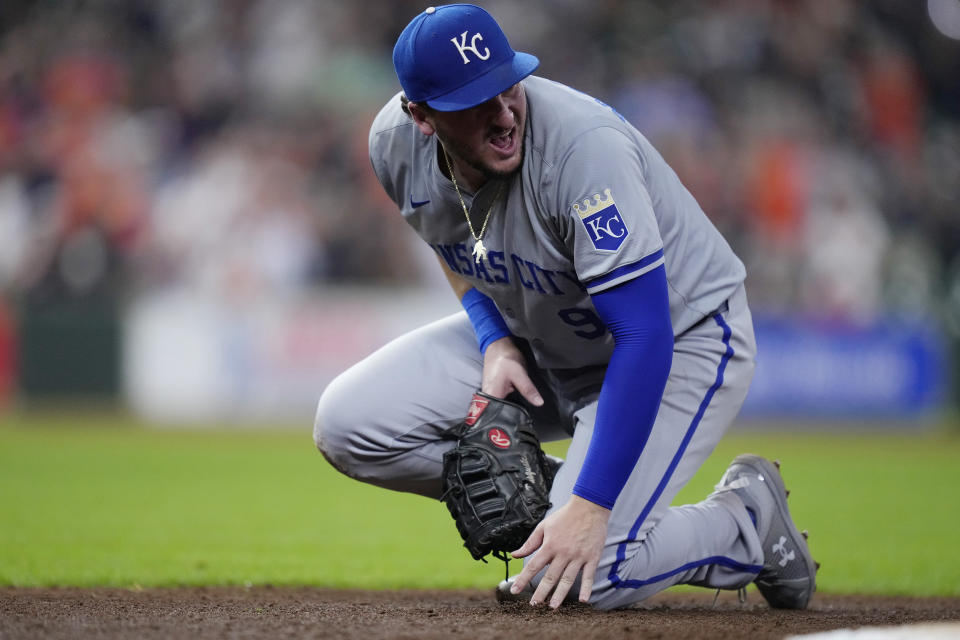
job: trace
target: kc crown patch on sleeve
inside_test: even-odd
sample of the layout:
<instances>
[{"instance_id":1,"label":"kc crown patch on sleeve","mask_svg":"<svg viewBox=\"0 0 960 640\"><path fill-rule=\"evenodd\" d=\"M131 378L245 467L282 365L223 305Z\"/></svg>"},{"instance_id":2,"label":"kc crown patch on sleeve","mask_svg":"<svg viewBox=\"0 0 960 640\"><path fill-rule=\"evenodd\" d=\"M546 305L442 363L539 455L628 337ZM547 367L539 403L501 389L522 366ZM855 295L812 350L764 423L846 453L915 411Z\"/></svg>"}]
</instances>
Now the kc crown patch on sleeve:
<instances>
[{"instance_id":1,"label":"kc crown patch on sleeve","mask_svg":"<svg viewBox=\"0 0 960 640\"><path fill-rule=\"evenodd\" d=\"M572 205L574 212L578 215L586 230L595 248L601 251L615 252L620 248L629 232L616 205L610 189L606 188L602 194L598 193L576 202Z\"/></svg>"}]
</instances>

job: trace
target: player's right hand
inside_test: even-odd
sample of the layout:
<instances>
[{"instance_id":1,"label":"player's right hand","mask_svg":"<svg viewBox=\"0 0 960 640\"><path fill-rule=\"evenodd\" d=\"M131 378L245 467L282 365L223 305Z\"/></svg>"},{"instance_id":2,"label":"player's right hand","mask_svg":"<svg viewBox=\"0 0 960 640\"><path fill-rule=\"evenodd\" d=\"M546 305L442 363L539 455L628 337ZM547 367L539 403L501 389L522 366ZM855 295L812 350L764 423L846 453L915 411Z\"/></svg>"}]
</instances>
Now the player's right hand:
<instances>
[{"instance_id":1,"label":"player's right hand","mask_svg":"<svg viewBox=\"0 0 960 640\"><path fill-rule=\"evenodd\" d=\"M587 604L591 595L596 570L600 561L611 511L573 494L567 503L541 521L522 546L510 554L515 558L525 558L537 550L537 554L525 562L522 572L515 579L510 591L515 595L520 593L541 570L547 569L529 602L533 605L541 604L549 599L549 606L554 609L560 606L575 583L578 576L582 576L578 601Z\"/></svg>"},{"instance_id":2,"label":"player's right hand","mask_svg":"<svg viewBox=\"0 0 960 640\"><path fill-rule=\"evenodd\" d=\"M481 391L498 398L504 398L515 390L525 399L534 406L543 406L544 400L527 373L525 362L522 354L509 337L504 337L489 344L484 356Z\"/></svg>"}]
</instances>

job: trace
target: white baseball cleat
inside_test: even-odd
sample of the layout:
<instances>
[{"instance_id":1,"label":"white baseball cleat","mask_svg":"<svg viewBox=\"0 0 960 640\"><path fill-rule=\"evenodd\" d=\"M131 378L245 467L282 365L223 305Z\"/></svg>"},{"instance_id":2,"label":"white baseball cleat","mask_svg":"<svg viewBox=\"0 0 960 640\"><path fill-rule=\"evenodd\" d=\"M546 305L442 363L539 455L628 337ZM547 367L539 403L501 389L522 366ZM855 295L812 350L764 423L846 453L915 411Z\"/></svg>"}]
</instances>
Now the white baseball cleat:
<instances>
[{"instance_id":1,"label":"white baseball cleat","mask_svg":"<svg viewBox=\"0 0 960 640\"><path fill-rule=\"evenodd\" d=\"M819 566L812 558L806 541L807 531L799 532L791 519L787 503L787 493L779 469L779 464L751 454L743 454L735 458L716 487L716 491L732 491L752 514L763 546L764 565L754 582L771 607L785 609L805 609L815 589L816 573Z\"/></svg>"}]
</instances>

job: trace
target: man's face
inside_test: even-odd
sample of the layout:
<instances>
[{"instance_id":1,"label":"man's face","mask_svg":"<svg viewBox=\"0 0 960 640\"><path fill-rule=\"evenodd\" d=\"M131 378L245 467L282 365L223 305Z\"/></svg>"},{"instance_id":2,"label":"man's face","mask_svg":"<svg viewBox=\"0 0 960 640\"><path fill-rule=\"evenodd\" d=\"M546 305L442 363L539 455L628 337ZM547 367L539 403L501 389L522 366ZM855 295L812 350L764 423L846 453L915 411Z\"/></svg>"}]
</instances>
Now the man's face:
<instances>
[{"instance_id":1,"label":"man's face","mask_svg":"<svg viewBox=\"0 0 960 640\"><path fill-rule=\"evenodd\" d=\"M477 189L486 179L505 177L518 170L523 160L524 148L523 142L525 129L527 109L525 94L522 84L518 83L492 99L475 107L463 111L447 112L432 111L415 120L425 134L435 133L460 170Z\"/></svg>"}]
</instances>

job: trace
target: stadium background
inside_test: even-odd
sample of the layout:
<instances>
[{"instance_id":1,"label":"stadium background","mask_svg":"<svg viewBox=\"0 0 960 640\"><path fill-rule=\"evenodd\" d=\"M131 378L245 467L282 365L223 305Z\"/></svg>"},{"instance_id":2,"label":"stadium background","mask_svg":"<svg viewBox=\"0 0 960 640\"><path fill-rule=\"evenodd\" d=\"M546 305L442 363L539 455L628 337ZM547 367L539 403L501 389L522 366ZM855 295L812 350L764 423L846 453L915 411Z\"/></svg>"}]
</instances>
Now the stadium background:
<instances>
[{"instance_id":1,"label":"stadium background","mask_svg":"<svg viewBox=\"0 0 960 640\"><path fill-rule=\"evenodd\" d=\"M5 2L0 10L0 392L5 411L77 404L119 407L156 424L254 420L309 426L315 397L333 375L395 334L457 308L427 249L419 244L374 180L366 155L366 131L374 113L397 90L389 55L397 32L421 2ZM567 1L488 4L518 48L538 54L542 73L590 93L616 107L655 143L747 264L761 348L757 378L744 417L773 421L834 418L922 424L952 408L960 314L960 1L855 1L583 2Z\"/></svg>"},{"instance_id":2,"label":"stadium background","mask_svg":"<svg viewBox=\"0 0 960 640\"><path fill-rule=\"evenodd\" d=\"M81 402L125 408L153 423L262 420L309 425L317 394L334 374L393 335L456 308L428 252L408 230L373 178L366 155L366 130L376 110L397 90L389 55L398 28L423 7L413 2L5 2L0 13L0 392L6 411ZM541 57L540 74L564 81L613 105L652 139L746 262L761 351L757 380L744 415L769 421L835 418L920 424L952 407L956 344L960 331L960 54L960 4L957 0L838 2L578 2L487 3L518 47Z\"/></svg>"},{"instance_id":3,"label":"stadium background","mask_svg":"<svg viewBox=\"0 0 960 640\"><path fill-rule=\"evenodd\" d=\"M456 308L426 248L420 246L373 179L366 155L366 130L376 111L397 89L389 57L397 33L422 2L243 1L4 2L0 10L0 396L6 411L79 401L121 407L155 423L258 419L309 425L317 394L334 374L393 335ZM730 0L719 2L486 2L506 27L515 47L538 54L541 73L586 91L616 107L655 143L748 265L748 291L760 325L760 364L745 417L886 419L915 425L953 405L954 357L960 324L960 2Z\"/></svg>"}]
</instances>

